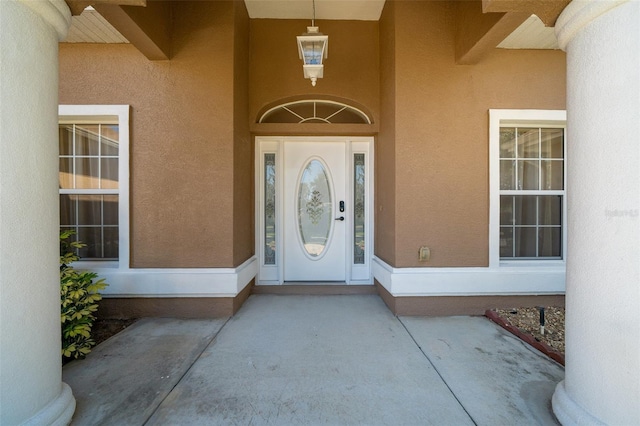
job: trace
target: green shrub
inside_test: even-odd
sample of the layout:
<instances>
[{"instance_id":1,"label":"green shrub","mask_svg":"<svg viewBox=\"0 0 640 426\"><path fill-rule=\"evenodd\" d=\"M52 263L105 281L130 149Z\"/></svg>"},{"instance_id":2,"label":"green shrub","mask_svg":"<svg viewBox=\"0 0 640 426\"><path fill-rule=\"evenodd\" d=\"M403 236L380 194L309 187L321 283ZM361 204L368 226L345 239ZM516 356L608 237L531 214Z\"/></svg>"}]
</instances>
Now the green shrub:
<instances>
[{"instance_id":1,"label":"green shrub","mask_svg":"<svg viewBox=\"0 0 640 426\"><path fill-rule=\"evenodd\" d=\"M97 302L102 298L98 292L107 286L103 278L94 282L98 275L92 272L82 272L75 270L70 264L80 259L76 253L77 249L84 247L82 243L69 239L75 232L70 230L62 230L60 234L60 271L61 305L62 349L63 360L83 358L90 352L95 343L91 336L91 331L98 306Z\"/></svg>"}]
</instances>

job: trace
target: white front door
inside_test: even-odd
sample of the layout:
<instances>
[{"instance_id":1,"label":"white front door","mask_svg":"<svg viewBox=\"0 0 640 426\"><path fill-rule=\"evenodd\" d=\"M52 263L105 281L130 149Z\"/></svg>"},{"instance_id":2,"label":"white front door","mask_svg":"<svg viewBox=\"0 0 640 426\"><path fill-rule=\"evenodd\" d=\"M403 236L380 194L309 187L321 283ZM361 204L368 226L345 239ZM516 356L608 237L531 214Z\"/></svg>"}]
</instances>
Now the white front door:
<instances>
[{"instance_id":1,"label":"white front door","mask_svg":"<svg viewBox=\"0 0 640 426\"><path fill-rule=\"evenodd\" d=\"M373 228L373 137L290 137L256 136L256 255L260 259L257 285L277 285L289 282L343 282L349 284L372 284Z\"/></svg>"},{"instance_id":2,"label":"white front door","mask_svg":"<svg viewBox=\"0 0 640 426\"><path fill-rule=\"evenodd\" d=\"M347 252L347 230L346 209L352 207L347 204L346 161L346 142L319 142L297 143L284 143L284 230L284 281L345 281L347 264L346 260Z\"/></svg>"}]
</instances>

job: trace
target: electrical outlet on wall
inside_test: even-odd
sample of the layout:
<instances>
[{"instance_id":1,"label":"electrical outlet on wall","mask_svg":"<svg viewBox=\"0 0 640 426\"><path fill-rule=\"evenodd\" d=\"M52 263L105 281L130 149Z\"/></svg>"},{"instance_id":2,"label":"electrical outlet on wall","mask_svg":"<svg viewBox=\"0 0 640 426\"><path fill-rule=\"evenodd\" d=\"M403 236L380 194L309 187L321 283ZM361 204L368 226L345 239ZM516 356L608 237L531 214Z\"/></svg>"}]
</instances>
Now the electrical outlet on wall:
<instances>
[{"instance_id":1,"label":"electrical outlet on wall","mask_svg":"<svg viewBox=\"0 0 640 426\"><path fill-rule=\"evenodd\" d=\"M421 246L419 250L419 261L423 261L426 262L430 260L430 249L426 246Z\"/></svg>"}]
</instances>

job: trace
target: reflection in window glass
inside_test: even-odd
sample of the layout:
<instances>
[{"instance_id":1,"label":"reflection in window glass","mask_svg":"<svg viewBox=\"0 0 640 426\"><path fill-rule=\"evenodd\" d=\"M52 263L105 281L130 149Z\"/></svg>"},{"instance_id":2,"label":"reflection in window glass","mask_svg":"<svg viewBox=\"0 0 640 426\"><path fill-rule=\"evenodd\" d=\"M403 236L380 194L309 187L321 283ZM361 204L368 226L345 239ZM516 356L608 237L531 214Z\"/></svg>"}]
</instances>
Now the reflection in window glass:
<instances>
[{"instance_id":1,"label":"reflection in window glass","mask_svg":"<svg viewBox=\"0 0 640 426\"><path fill-rule=\"evenodd\" d=\"M365 175L365 154L355 154L354 157L354 264L365 264Z\"/></svg>"},{"instance_id":2,"label":"reflection in window glass","mask_svg":"<svg viewBox=\"0 0 640 426\"><path fill-rule=\"evenodd\" d=\"M503 195L500 198L500 254L502 258L538 258L542 257L555 258L562 258L562 195L537 196Z\"/></svg>"},{"instance_id":3,"label":"reflection in window glass","mask_svg":"<svg viewBox=\"0 0 640 426\"><path fill-rule=\"evenodd\" d=\"M533 259L540 258L559 259L563 258L562 247L562 227L564 188L564 128L502 127L500 133L500 254L502 259Z\"/></svg>"},{"instance_id":4,"label":"reflection in window glass","mask_svg":"<svg viewBox=\"0 0 640 426\"><path fill-rule=\"evenodd\" d=\"M84 259L117 259L119 242L118 217L119 160L118 155L118 124L60 124L59 129L59 177L60 199L60 229L73 229L76 233L76 238L87 246L78 250L78 255Z\"/></svg>"},{"instance_id":5,"label":"reflection in window glass","mask_svg":"<svg viewBox=\"0 0 640 426\"><path fill-rule=\"evenodd\" d=\"M312 258L319 258L327 246L333 222L333 203L331 191L331 184L324 166L320 161L314 159L309 162L302 173L298 188L297 216L298 222L299 237L306 252Z\"/></svg>"},{"instance_id":6,"label":"reflection in window glass","mask_svg":"<svg viewBox=\"0 0 640 426\"><path fill-rule=\"evenodd\" d=\"M264 185L265 206L264 215L265 226L264 227L265 233L264 238L265 242L264 257L264 265L276 265L276 241L275 237L276 233L276 188L275 190L276 181L275 154L269 153L264 155L265 166Z\"/></svg>"}]
</instances>

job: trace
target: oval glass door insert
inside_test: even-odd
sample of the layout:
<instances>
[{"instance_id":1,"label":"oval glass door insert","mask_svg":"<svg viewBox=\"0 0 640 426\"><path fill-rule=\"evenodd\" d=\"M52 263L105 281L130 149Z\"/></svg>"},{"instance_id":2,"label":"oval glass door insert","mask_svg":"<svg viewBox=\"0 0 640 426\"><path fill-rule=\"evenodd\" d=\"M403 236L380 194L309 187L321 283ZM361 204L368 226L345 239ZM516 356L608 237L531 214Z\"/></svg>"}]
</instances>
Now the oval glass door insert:
<instances>
[{"instance_id":1,"label":"oval glass door insert","mask_svg":"<svg viewBox=\"0 0 640 426\"><path fill-rule=\"evenodd\" d=\"M332 198L328 176L324 166L320 161L313 159L307 164L302 173L298 187L298 213L297 211L299 237L306 252L311 258L317 258L323 253L327 246L333 221L332 215L333 213Z\"/></svg>"}]
</instances>

